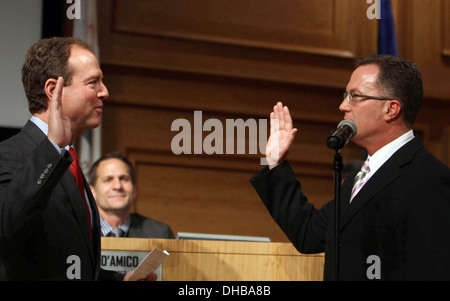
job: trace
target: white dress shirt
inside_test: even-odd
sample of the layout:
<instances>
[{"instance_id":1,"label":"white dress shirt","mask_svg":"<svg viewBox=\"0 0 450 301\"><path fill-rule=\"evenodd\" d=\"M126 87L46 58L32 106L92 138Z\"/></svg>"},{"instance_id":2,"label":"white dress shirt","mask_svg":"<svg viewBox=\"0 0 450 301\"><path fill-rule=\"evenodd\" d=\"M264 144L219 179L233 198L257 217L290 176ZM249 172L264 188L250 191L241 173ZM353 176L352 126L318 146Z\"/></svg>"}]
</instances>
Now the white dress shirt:
<instances>
[{"instance_id":1,"label":"white dress shirt","mask_svg":"<svg viewBox=\"0 0 450 301\"><path fill-rule=\"evenodd\" d=\"M368 156L366 160L369 164L370 170L365 177L367 182L386 161L398 150L404 145L408 142L414 139L414 135L413 130L409 131L393 141L389 143L380 149L371 156ZM362 187L358 190L354 192L353 198L357 194Z\"/></svg>"}]
</instances>

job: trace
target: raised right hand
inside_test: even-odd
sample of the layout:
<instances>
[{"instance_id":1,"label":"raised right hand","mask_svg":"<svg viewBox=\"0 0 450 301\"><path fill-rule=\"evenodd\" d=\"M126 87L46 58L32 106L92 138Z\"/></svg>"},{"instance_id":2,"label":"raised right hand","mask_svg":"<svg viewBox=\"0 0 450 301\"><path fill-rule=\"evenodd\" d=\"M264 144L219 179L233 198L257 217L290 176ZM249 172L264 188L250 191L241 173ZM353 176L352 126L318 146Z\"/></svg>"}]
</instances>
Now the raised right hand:
<instances>
[{"instance_id":1,"label":"raised right hand","mask_svg":"<svg viewBox=\"0 0 450 301\"><path fill-rule=\"evenodd\" d=\"M291 116L287 107L280 102L278 102L274 107L273 111L270 115L270 135L266 147L266 159L270 169L272 169L286 159L290 148L294 140L297 129L293 128L293 124Z\"/></svg>"},{"instance_id":2,"label":"raised right hand","mask_svg":"<svg viewBox=\"0 0 450 301\"><path fill-rule=\"evenodd\" d=\"M51 99L49 102L49 117L48 124L49 128L48 135L48 139L55 143L62 148L70 144L72 141L71 120L67 117L64 117L62 109L62 92L64 84L64 80L62 77L58 77L53 92Z\"/></svg>"}]
</instances>

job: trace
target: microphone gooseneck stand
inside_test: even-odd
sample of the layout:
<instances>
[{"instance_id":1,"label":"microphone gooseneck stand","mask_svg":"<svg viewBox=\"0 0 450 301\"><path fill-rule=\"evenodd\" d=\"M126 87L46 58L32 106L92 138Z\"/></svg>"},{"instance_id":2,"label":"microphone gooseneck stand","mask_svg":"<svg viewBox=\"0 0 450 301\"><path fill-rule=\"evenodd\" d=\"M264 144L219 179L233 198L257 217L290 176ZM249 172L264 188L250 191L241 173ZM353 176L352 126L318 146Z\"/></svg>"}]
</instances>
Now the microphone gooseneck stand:
<instances>
[{"instance_id":1,"label":"microphone gooseneck stand","mask_svg":"<svg viewBox=\"0 0 450 301\"><path fill-rule=\"evenodd\" d=\"M338 282L339 278L339 260L340 238L340 225L341 191L341 173L343 166L342 156L340 149L337 149L335 153L333 165L333 169L335 172L335 205L334 209L335 217L334 247L333 262L334 263L333 270L333 280Z\"/></svg>"},{"instance_id":2,"label":"microphone gooseneck stand","mask_svg":"<svg viewBox=\"0 0 450 301\"><path fill-rule=\"evenodd\" d=\"M340 220L341 198L341 172L343 168L343 164L341 152L340 150L346 145L350 138L354 137L357 132L357 128L354 122L350 120L343 120L338 125L337 129L328 137L327 142L328 148L335 150L333 169L335 172L335 209L334 207L335 223L333 257L333 281L339 281L339 268L340 270L339 261L340 237Z\"/></svg>"}]
</instances>

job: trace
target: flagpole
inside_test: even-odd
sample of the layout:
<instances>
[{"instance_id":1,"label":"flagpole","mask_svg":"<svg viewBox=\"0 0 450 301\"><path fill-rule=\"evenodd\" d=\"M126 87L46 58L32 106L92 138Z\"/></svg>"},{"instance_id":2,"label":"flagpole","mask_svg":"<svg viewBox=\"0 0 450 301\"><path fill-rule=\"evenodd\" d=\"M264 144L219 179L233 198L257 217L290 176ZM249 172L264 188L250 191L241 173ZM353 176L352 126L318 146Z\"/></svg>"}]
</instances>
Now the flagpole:
<instances>
[{"instance_id":1,"label":"flagpole","mask_svg":"<svg viewBox=\"0 0 450 301\"><path fill-rule=\"evenodd\" d=\"M377 54L383 54L398 55L398 50L395 23L394 19L390 0L381 0L380 9L381 7L380 18L378 21L378 37Z\"/></svg>"}]
</instances>

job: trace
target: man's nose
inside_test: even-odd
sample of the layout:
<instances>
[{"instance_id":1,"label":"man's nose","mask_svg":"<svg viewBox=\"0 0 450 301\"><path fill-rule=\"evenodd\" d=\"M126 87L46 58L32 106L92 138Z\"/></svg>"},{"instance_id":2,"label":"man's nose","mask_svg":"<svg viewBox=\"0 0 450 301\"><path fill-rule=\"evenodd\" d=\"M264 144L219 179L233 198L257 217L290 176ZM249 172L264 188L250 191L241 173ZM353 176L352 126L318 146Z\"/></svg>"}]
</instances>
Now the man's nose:
<instances>
[{"instance_id":1,"label":"man's nose","mask_svg":"<svg viewBox=\"0 0 450 301\"><path fill-rule=\"evenodd\" d=\"M120 179L114 179L113 182L113 188L117 190L121 190L123 188L122 183Z\"/></svg>"},{"instance_id":2,"label":"man's nose","mask_svg":"<svg viewBox=\"0 0 450 301\"><path fill-rule=\"evenodd\" d=\"M339 107L339 109L340 111L345 113L346 112L350 111L350 105L346 98L344 98Z\"/></svg>"},{"instance_id":3,"label":"man's nose","mask_svg":"<svg viewBox=\"0 0 450 301\"><path fill-rule=\"evenodd\" d=\"M107 99L109 96L109 92L107 88L103 82L101 82L101 86L99 91L98 94L98 98L102 99L103 100Z\"/></svg>"}]
</instances>

